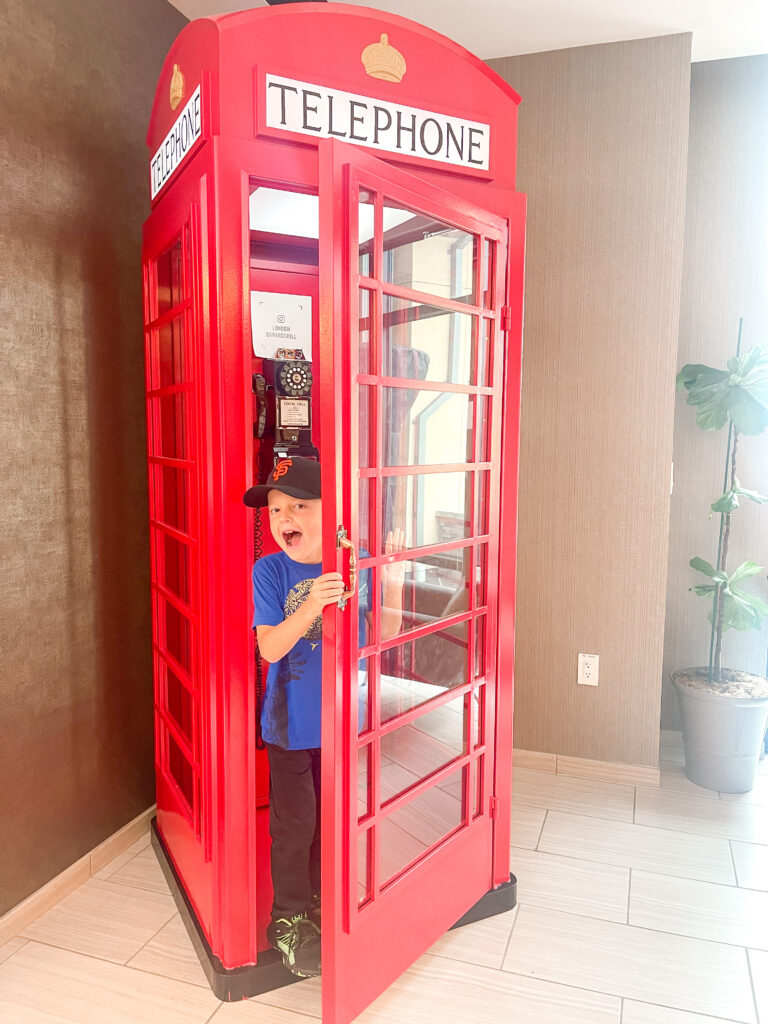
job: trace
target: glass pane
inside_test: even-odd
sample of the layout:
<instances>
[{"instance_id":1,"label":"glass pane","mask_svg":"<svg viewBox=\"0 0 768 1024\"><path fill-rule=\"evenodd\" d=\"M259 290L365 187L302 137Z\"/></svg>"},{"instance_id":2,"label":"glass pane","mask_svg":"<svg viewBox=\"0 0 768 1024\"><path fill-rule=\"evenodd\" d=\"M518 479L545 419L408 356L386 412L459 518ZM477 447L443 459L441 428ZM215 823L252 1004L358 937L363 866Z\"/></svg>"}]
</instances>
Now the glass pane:
<instances>
[{"instance_id":1,"label":"glass pane","mask_svg":"<svg viewBox=\"0 0 768 1024\"><path fill-rule=\"evenodd\" d=\"M184 333L183 317L179 316L162 326L157 333L157 347L158 375L157 386L164 387L183 382L187 379L185 370Z\"/></svg>"},{"instance_id":2,"label":"glass pane","mask_svg":"<svg viewBox=\"0 0 768 1024\"><path fill-rule=\"evenodd\" d=\"M490 359L492 348L494 321L483 318L479 324L479 330L477 358L477 374L476 385L481 386L490 386L491 379L490 364Z\"/></svg>"},{"instance_id":3,"label":"glass pane","mask_svg":"<svg viewBox=\"0 0 768 1024\"><path fill-rule=\"evenodd\" d=\"M402 632L421 627L467 610L471 559L471 548L463 548L406 561L402 599ZM383 591L383 609L387 606L387 592Z\"/></svg>"},{"instance_id":4,"label":"glass pane","mask_svg":"<svg viewBox=\"0 0 768 1024\"><path fill-rule=\"evenodd\" d=\"M479 816L483 810L484 774L484 767L485 759L483 754L477 760L475 767L475 782L473 804L473 817Z\"/></svg>"},{"instance_id":5,"label":"glass pane","mask_svg":"<svg viewBox=\"0 0 768 1024\"><path fill-rule=\"evenodd\" d=\"M468 623L464 622L457 625L402 644L381 654L380 700L381 720L387 722L443 693L468 681L467 649L468 639Z\"/></svg>"},{"instance_id":6,"label":"glass pane","mask_svg":"<svg viewBox=\"0 0 768 1024\"><path fill-rule=\"evenodd\" d=\"M475 461L470 400L467 394L386 387L381 389L383 425L383 466L451 464Z\"/></svg>"},{"instance_id":7,"label":"glass pane","mask_svg":"<svg viewBox=\"0 0 768 1024\"><path fill-rule=\"evenodd\" d=\"M363 733L368 731L372 728L369 683L369 673L375 660L374 656L358 660L358 733Z\"/></svg>"},{"instance_id":8,"label":"glass pane","mask_svg":"<svg viewBox=\"0 0 768 1024\"><path fill-rule=\"evenodd\" d=\"M188 606L191 602L191 552L187 545L157 530L155 534L158 553L159 582L174 594Z\"/></svg>"},{"instance_id":9,"label":"glass pane","mask_svg":"<svg viewBox=\"0 0 768 1024\"><path fill-rule=\"evenodd\" d=\"M164 666L166 679L167 709L180 730L192 746L193 742L192 711L192 697L182 682L170 668Z\"/></svg>"},{"instance_id":10,"label":"glass pane","mask_svg":"<svg viewBox=\"0 0 768 1024\"><path fill-rule=\"evenodd\" d=\"M408 475L385 478L382 482L382 507L383 541L388 533L398 527L404 532L404 549L448 542L468 537L470 528L468 503L470 499L470 473L432 473L421 475Z\"/></svg>"},{"instance_id":11,"label":"glass pane","mask_svg":"<svg viewBox=\"0 0 768 1024\"><path fill-rule=\"evenodd\" d=\"M371 828L358 836L358 906L364 905L372 894L371 860L370 856L374 830Z\"/></svg>"},{"instance_id":12,"label":"glass pane","mask_svg":"<svg viewBox=\"0 0 768 1024\"><path fill-rule=\"evenodd\" d=\"M374 391L372 387L365 385L359 385L359 467L364 468L371 466L375 460L375 446L375 432L371 431L372 412L371 408Z\"/></svg>"},{"instance_id":13,"label":"glass pane","mask_svg":"<svg viewBox=\"0 0 768 1024\"><path fill-rule=\"evenodd\" d=\"M191 672L191 648L190 639L191 631L189 621L172 605L164 600L165 612L165 629L164 648L181 666L186 672Z\"/></svg>"},{"instance_id":14,"label":"glass pane","mask_svg":"<svg viewBox=\"0 0 768 1024\"><path fill-rule=\"evenodd\" d=\"M365 289L360 289L358 314L359 320L359 373L370 373L375 372L371 359L372 329L372 323L371 318L375 308L374 304L375 300L374 294Z\"/></svg>"},{"instance_id":15,"label":"glass pane","mask_svg":"<svg viewBox=\"0 0 768 1024\"><path fill-rule=\"evenodd\" d=\"M383 281L461 302L474 303L477 238L473 235L428 216L408 210L393 200L384 198L384 252ZM390 218L399 220L396 225L389 227Z\"/></svg>"},{"instance_id":16,"label":"glass pane","mask_svg":"<svg viewBox=\"0 0 768 1024\"><path fill-rule=\"evenodd\" d=\"M369 478L362 478L359 483L358 530L358 555L365 558L364 551L371 552L375 550L372 531L373 527L372 501L376 491L376 481Z\"/></svg>"},{"instance_id":17,"label":"glass pane","mask_svg":"<svg viewBox=\"0 0 768 1024\"><path fill-rule=\"evenodd\" d=\"M157 285L157 307L156 316L160 316L169 311L181 302L183 297L183 273L181 240L177 239L173 246L164 252L156 261Z\"/></svg>"},{"instance_id":18,"label":"glass pane","mask_svg":"<svg viewBox=\"0 0 768 1024\"><path fill-rule=\"evenodd\" d=\"M189 471L165 466L153 466L153 474L155 483L154 506L154 517L169 526L186 533L190 533L189 510Z\"/></svg>"},{"instance_id":19,"label":"glass pane","mask_svg":"<svg viewBox=\"0 0 768 1024\"><path fill-rule=\"evenodd\" d=\"M486 535L489 531L489 497L490 473L487 471L477 472L475 480L476 490L475 523L476 535Z\"/></svg>"},{"instance_id":20,"label":"glass pane","mask_svg":"<svg viewBox=\"0 0 768 1024\"><path fill-rule=\"evenodd\" d=\"M485 687L481 686L474 694L472 698L474 702L473 735L473 749L484 743L484 725L485 703Z\"/></svg>"},{"instance_id":21,"label":"glass pane","mask_svg":"<svg viewBox=\"0 0 768 1024\"><path fill-rule=\"evenodd\" d=\"M495 256L496 244L484 238L483 245L483 276L484 280L482 305L488 309L493 309L493 285L495 273Z\"/></svg>"},{"instance_id":22,"label":"glass pane","mask_svg":"<svg viewBox=\"0 0 768 1024\"><path fill-rule=\"evenodd\" d=\"M375 251L374 224L375 215L374 194L362 189L359 194L358 203L359 268L359 274L370 278L375 276L374 265Z\"/></svg>"},{"instance_id":23,"label":"glass pane","mask_svg":"<svg viewBox=\"0 0 768 1024\"><path fill-rule=\"evenodd\" d=\"M486 656L485 655L485 631L486 619L484 614L475 619L474 626L474 673L476 677L482 677L485 673Z\"/></svg>"},{"instance_id":24,"label":"glass pane","mask_svg":"<svg viewBox=\"0 0 768 1024\"><path fill-rule=\"evenodd\" d=\"M488 544L481 544L476 548L475 567L476 603L477 607L484 606L487 602L488 549Z\"/></svg>"},{"instance_id":25,"label":"glass pane","mask_svg":"<svg viewBox=\"0 0 768 1024\"><path fill-rule=\"evenodd\" d=\"M470 384L471 338L474 317L468 314L452 312L436 306L419 303L384 294L382 346L385 376L463 384Z\"/></svg>"},{"instance_id":26,"label":"glass pane","mask_svg":"<svg viewBox=\"0 0 768 1024\"><path fill-rule=\"evenodd\" d=\"M176 783L190 811L192 811L194 800L194 775L193 770L186 757L170 734L167 734L168 750L168 770L170 775Z\"/></svg>"},{"instance_id":27,"label":"glass pane","mask_svg":"<svg viewBox=\"0 0 768 1024\"><path fill-rule=\"evenodd\" d=\"M186 394L180 393L155 399L157 415L155 446L154 454L169 458L184 459L188 457L188 434L186 414L187 404Z\"/></svg>"},{"instance_id":28,"label":"glass pane","mask_svg":"<svg viewBox=\"0 0 768 1024\"><path fill-rule=\"evenodd\" d=\"M372 748L370 744L358 749L358 820L362 819L371 813L372 807L371 788L370 784L371 776L370 769Z\"/></svg>"},{"instance_id":29,"label":"glass pane","mask_svg":"<svg viewBox=\"0 0 768 1024\"><path fill-rule=\"evenodd\" d=\"M479 395L474 398L477 405L477 417L475 429L478 433L477 461L488 462L491 456L490 446L491 432L491 414L492 406L490 397L485 395Z\"/></svg>"},{"instance_id":30,"label":"glass pane","mask_svg":"<svg viewBox=\"0 0 768 1024\"><path fill-rule=\"evenodd\" d=\"M463 696L447 704L428 712L417 720L405 725L381 738L381 753L387 760L381 769L380 798L382 803L390 800L422 779L446 765L466 752L465 701Z\"/></svg>"},{"instance_id":31,"label":"glass pane","mask_svg":"<svg viewBox=\"0 0 768 1024\"><path fill-rule=\"evenodd\" d=\"M390 814L379 826L379 849L382 881L388 882L435 844L463 824L463 800L460 787L462 772L457 770L454 780L459 784L451 789L433 786Z\"/></svg>"}]
</instances>

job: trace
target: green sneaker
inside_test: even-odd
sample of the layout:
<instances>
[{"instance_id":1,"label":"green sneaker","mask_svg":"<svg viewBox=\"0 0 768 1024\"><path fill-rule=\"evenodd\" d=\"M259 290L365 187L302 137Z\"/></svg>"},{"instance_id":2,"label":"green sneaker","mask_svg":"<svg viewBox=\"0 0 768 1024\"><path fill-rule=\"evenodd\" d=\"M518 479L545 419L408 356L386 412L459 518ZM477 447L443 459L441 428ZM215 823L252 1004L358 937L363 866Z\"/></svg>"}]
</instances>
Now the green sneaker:
<instances>
[{"instance_id":1,"label":"green sneaker","mask_svg":"<svg viewBox=\"0 0 768 1024\"><path fill-rule=\"evenodd\" d=\"M273 947L281 953L284 966L295 975L304 978L315 977L321 975L321 949L320 930L304 913L288 919L282 918L272 921L267 929L267 939Z\"/></svg>"}]
</instances>

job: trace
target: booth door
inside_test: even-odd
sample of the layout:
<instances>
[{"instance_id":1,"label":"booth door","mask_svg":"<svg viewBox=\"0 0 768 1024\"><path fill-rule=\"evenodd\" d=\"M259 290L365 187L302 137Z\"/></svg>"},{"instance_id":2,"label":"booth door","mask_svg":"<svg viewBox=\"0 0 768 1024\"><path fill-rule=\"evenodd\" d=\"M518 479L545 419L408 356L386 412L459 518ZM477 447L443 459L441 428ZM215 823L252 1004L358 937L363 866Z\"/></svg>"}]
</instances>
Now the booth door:
<instances>
[{"instance_id":1,"label":"booth door","mask_svg":"<svg viewBox=\"0 0 768 1024\"><path fill-rule=\"evenodd\" d=\"M506 221L341 143L328 142L320 146L320 358L323 453L324 569L349 575L349 541L357 556L357 588L343 610L326 610L324 621L323 690L323 1019L326 1024L347 1024L493 886L494 772L501 393L503 376L501 316L506 266Z\"/></svg>"}]
</instances>

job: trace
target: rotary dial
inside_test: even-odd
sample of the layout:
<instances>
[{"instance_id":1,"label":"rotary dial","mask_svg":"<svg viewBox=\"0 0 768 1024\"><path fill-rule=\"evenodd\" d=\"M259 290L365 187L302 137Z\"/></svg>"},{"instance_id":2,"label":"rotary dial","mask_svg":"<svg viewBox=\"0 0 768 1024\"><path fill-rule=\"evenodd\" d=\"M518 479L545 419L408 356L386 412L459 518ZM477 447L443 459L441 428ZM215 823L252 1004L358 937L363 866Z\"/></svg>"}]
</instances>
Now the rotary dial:
<instances>
[{"instance_id":1,"label":"rotary dial","mask_svg":"<svg viewBox=\"0 0 768 1024\"><path fill-rule=\"evenodd\" d=\"M289 361L281 369L279 375L280 384L285 394L292 396L304 396L309 394L313 380L310 368L304 361Z\"/></svg>"}]
</instances>

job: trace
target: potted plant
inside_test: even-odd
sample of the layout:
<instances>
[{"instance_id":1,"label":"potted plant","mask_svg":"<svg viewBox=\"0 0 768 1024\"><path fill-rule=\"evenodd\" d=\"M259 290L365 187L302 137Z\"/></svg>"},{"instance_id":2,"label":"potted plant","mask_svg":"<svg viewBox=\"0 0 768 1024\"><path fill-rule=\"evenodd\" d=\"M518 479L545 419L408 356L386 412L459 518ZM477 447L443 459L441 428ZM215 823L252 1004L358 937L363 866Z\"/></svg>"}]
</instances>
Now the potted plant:
<instances>
[{"instance_id":1,"label":"potted plant","mask_svg":"<svg viewBox=\"0 0 768 1024\"><path fill-rule=\"evenodd\" d=\"M728 563L732 518L744 499L764 505L768 497L743 487L737 475L737 454L741 437L762 435L768 425L768 346L757 346L740 356L741 324L736 356L728 361L726 371L692 363L684 366L677 376L677 387L688 391L688 404L696 408L696 424L704 430L718 430L728 424L723 494L711 505L712 512L719 514L720 527L717 557L714 564L700 557L692 558L689 564L709 580L691 588L708 602L711 627L708 666L678 670L672 677L680 704L687 777L702 787L729 793L746 792L752 788L768 720L768 678L722 666L722 637L727 630L759 630L768 613L768 605L760 597L744 589L743 582L764 574L764 567L749 560L730 570Z\"/></svg>"}]
</instances>

